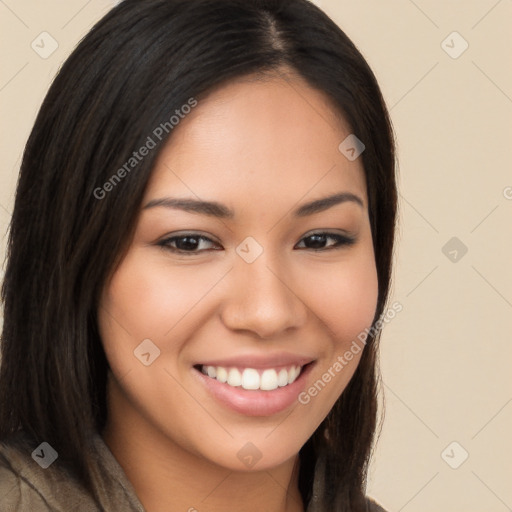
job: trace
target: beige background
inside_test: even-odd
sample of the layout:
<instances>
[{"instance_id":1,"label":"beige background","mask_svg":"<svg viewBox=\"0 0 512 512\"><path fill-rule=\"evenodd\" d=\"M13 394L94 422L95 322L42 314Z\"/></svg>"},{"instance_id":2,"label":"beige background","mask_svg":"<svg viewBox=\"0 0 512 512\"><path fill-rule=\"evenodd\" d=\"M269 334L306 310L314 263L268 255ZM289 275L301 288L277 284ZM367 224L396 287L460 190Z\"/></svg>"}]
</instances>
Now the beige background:
<instances>
[{"instance_id":1,"label":"beige background","mask_svg":"<svg viewBox=\"0 0 512 512\"><path fill-rule=\"evenodd\" d=\"M369 492L391 512L500 512L512 509L512 449L510 439L512 420L512 381L511 377L512 259L512 70L509 59L512 52L512 0L445 1L435 0L325 0L316 2L342 27L362 51L378 78L392 115L399 146L400 174L400 223L392 300L400 301L404 309L385 327L382 346L382 364L386 418L372 467ZM2 65L0 73L1 132L0 227L2 236L7 229L23 147L50 81L75 44L115 2L104 0L0 0ZM44 30L59 43L55 52L44 60L30 46ZM2 259L5 251L5 236L0 247ZM452 237L458 238L443 249ZM465 452L470 455L461 465Z\"/></svg>"}]
</instances>

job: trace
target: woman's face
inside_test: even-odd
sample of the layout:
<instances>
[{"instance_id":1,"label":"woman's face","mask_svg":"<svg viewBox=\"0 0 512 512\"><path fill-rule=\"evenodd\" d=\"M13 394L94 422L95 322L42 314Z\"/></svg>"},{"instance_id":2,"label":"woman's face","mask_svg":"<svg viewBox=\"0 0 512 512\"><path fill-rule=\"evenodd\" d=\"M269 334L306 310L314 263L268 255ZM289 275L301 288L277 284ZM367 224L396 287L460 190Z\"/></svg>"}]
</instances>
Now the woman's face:
<instances>
[{"instance_id":1,"label":"woman's face","mask_svg":"<svg viewBox=\"0 0 512 512\"><path fill-rule=\"evenodd\" d=\"M366 186L361 157L351 161L337 148L351 132L336 116L324 96L299 78L263 81L238 80L216 91L200 103L175 127L157 162L147 187L135 233L128 251L103 293L99 313L99 328L112 373L109 385L109 421L114 417L138 439L158 439L162 450L174 449L233 470L272 468L294 456L323 420L351 379L361 356L352 343L372 323L377 303L378 285L368 213ZM341 193L341 200L305 208L306 204ZM128 175L120 186L131 186ZM216 205L200 205L203 200Z\"/></svg>"}]
</instances>

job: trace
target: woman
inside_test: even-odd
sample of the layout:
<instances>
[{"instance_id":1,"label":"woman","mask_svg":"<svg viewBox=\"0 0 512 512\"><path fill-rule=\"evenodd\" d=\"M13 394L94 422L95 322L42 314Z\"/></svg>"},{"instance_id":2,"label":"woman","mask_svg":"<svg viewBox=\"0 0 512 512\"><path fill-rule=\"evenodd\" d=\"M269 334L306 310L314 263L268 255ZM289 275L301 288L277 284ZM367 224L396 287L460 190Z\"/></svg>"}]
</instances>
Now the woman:
<instances>
[{"instance_id":1,"label":"woman","mask_svg":"<svg viewBox=\"0 0 512 512\"><path fill-rule=\"evenodd\" d=\"M365 495L366 473L376 426L377 344L390 284L396 207L394 144L389 118L374 75L351 41L323 12L307 1L171 0L125 0L100 20L63 65L42 106L24 153L11 227L3 294L5 312L0 375L0 496L8 510L226 510L298 512L383 510Z\"/></svg>"}]
</instances>

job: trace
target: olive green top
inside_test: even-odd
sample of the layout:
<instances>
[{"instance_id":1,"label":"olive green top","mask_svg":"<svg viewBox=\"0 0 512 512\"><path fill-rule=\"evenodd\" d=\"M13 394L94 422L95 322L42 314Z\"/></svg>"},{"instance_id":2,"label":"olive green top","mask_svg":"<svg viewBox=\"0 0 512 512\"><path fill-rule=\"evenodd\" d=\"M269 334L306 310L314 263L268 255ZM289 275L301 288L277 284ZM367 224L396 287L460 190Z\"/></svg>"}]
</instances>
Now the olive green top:
<instances>
[{"instance_id":1,"label":"olive green top","mask_svg":"<svg viewBox=\"0 0 512 512\"><path fill-rule=\"evenodd\" d=\"M49 444L41 444L30 453L21 450L12 443L0 443L0 512L7 512L126 512L146 512L125 473L101 437L96 435L93 442L96 448L95 458L98 469L96 481L100 504L73 478L57 463L52 463L59 457ZM321 512L315 502L315 495L318 495L321 480L315 477L312 500L306 512ZM368 499L368 512L386 512L378 504ZM21 432L17 436L24 436Z\"/></svg>"}]
</instances>

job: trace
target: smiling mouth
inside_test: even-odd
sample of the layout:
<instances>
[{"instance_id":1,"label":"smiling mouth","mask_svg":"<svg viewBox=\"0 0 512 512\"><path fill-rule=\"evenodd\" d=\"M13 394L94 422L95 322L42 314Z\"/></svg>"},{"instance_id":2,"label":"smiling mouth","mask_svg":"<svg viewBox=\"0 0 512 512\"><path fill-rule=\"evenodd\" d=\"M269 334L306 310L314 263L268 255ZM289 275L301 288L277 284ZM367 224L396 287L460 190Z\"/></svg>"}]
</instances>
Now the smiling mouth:
<instances>
[{"instance_id":1,"label":"smiling mouth","mask_svg":"<svg viewBox=\"0 0 512 512\"><path fill-rule=\"evenodd\" d=\"M247 390L251 390L270 391L290 385L300 376L302 372L310 363L303 366L295 365L290 365L274 368L259 369L216 366L195 365L194 368L210 378L226 384L234 388L241 388Z\"/></svg>"}]
</instances>

